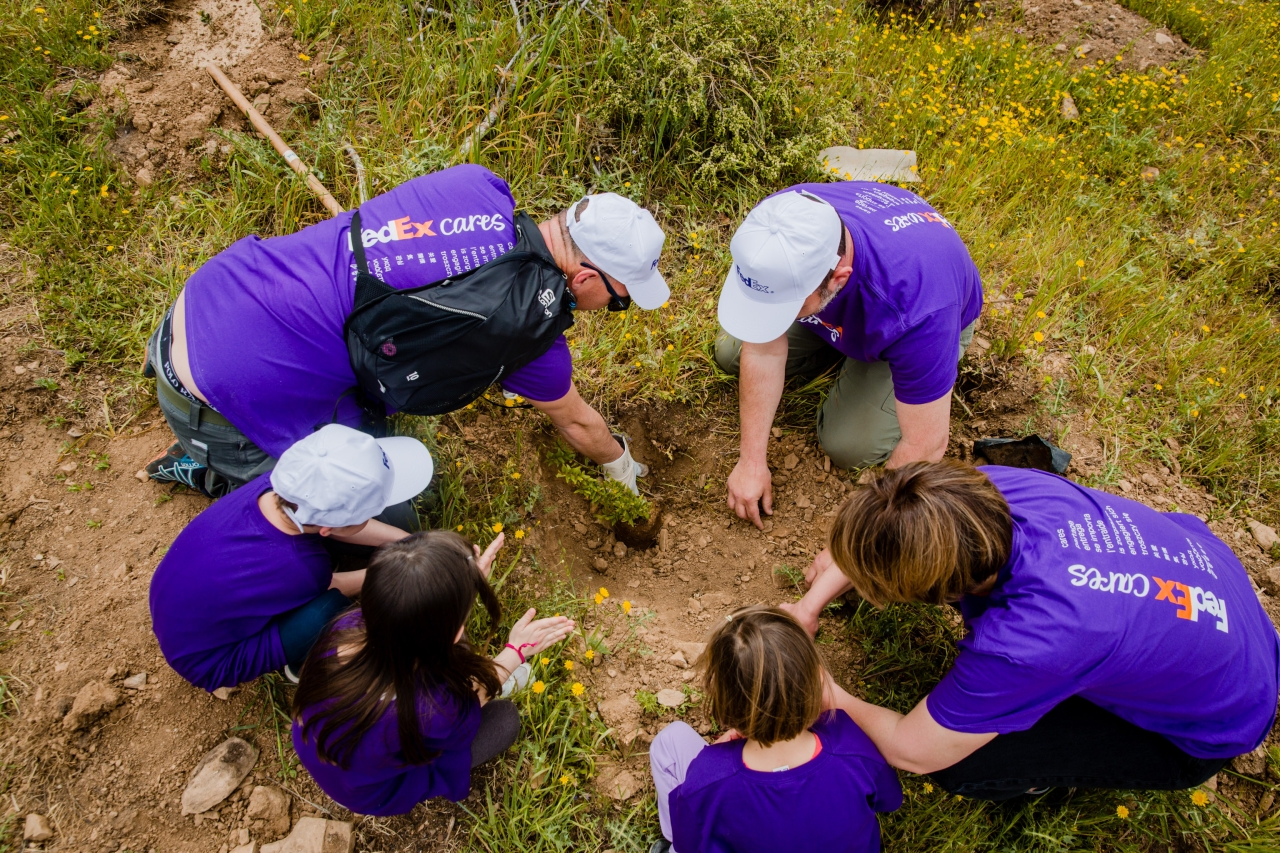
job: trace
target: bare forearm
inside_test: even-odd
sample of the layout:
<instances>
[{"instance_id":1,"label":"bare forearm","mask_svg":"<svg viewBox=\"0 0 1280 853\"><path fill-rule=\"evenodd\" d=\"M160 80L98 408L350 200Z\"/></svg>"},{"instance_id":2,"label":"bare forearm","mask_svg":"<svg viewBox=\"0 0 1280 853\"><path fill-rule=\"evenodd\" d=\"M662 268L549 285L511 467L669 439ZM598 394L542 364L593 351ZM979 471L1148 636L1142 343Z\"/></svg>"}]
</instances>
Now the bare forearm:
<instances>
[{"instance_id":1,"label":"bare forearm","mask_svg":"<svg viewBox=\"0 0 1280 853\"><path fill-rule=\"evenodd\" d=\"M784 334L779 340L765 344L743 344L740 365L740 381L741 457L755 462L764 463L766 459L769 434L784 387L787 352L787 340Z\"/></svg>"},{"instance_id":2,"label":"bare forearm","mask_svg":"<svg viewBox=\"0 0 1280 853\"><path fill-rule=\"evenodd\" d=\"M885 468L892 469L917 461L925 461L934 462L943 459L947 444L947 438L945 434L940 441L935 437L930 441L924 443L907 441L904 437L895 447L889 458L885 463Z\"/></svg>"},{"instance_id":3,"label":"bare forearm","mask_svg":"<svg viewBox=\"0 0 1280 853\"><path fill-rule=\"evenodd\" d=\"M604 418L574 390L560 400L546 403L534 402L534 406L545 412L572 448L599 464L616 461L622 454L622 448L611 432Z\"/></svg>"},{"instance_id":4,"label":"bare forearm","mask_svg":"<svg viewBox=\"0 0 1280 853\"><path fill-rule=\"evenodd\" d=\"M398 541L408 536L408 532L374 519L368 522L362 530L351 536L332 536L333 539L351 544L375 547L391 542Z\"/></svg>"},{"instance_id":5,"label":"bare forearm","mask_svg":"<svg viewBox=\"0 0 1280 853\"><path fill-rule=\"evenodd\" d=\"M833 707L844 710L849 716L868 736L890 765L911 772L925 772L915 768L910 761L905 761L898 748L897 737L898 728L905 717L893 710L872 704L853 696L831 680L829 684Z\"/></svg>"},{"instance_id":6,"label":"bare forearm","mask_svg":"<svg viewBox=\"0 0 1280 853\"><path fill-rule=\"evenodd\" d=\"M810 588L798 605L800 609L815 620L822 610L832 601L852 588L852 583L834 566L823 572L815 578Z\"/></svg>"},{"instance_id":7,"label":"bare forearm","mask_svg":"<svg viewBox=\"0 0 1280 853\"><path fill-rule=\"evenodd\" d=\"M916 405L895 402L902 437L886 462L886 467L892 469L912 462L923 461L934 462L942 459L946 450L949 436L951 392L930 403Z\"/></svg>"}]
</instances>

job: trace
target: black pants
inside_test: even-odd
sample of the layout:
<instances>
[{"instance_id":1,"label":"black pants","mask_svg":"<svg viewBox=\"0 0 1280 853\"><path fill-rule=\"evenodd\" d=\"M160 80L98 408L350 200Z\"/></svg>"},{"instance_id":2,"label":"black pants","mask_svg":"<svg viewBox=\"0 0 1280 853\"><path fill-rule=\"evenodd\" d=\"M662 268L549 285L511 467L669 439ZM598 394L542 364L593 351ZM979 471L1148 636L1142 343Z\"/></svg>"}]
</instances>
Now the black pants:
<instances>
[{"instance_id":1,"label":"black pants","mask_svg":"<svg viewBox=\"0 0 1280 853\"><path fill-rule=\"evenodd\" d=\"M1160 790L1175 790L1195 787L1215 775L1230 759L1204 759L1193 757L1162 736L1143 729L1079 697L1071 697L1051 710L1029 730L1001 735L956 764L931 774L933 780L947 791L976 799L998 801L1010 799L1034 788L1055 787Z\"/></svg>"},{"instance_id":2,"label":"black pants","mask_svg":"<svg viewBox=\"0 0 1280 853\"><path fill-rule=\"evenodd\" d=\"M520 719L518 709L510 700L495 699L486 703L481 710L482 717L479 729L471 747L472 756L471 767L477 767L505 752L515 742L520 730Z\"/></svg>"},{"instance_id":3,"label":"black pants","mask_svg":"<svg viewBox=\"0 0 1280 853\"><path fill-rule=\"evenodd\" d=\"M281 642L288 664L297 672L314 644L330 621L348 607L351 600L335 589L329 589L315 599L276 618Z\"/></svg>"}]
</instances>

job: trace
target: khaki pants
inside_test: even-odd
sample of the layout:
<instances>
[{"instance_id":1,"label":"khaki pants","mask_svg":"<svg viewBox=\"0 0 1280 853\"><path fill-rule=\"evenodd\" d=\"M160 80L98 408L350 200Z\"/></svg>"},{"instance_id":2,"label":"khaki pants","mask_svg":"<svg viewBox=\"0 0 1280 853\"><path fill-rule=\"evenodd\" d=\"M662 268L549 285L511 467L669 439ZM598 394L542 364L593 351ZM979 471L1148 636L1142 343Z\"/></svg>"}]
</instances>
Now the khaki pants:
<instances>
[{"instance_id":1,"label":"khaki pants","mask_svg":"<svg viewBox=\"0 0 1280 853\"><path fill-rule=\"evenodd\" d=\"M823 451L841 468L858 468L886 461L901 438L890 368L887 362L863 362L845 357L803 324L795 322L788 329L787 379L796 376L812 379L838 364L839 370L817 418L817 435ZM715 358L720 367L729 374L738 375L742 343L720 328L715 341ZM957 360L963 356L974 335L974 323L961 330Z\"/></svg>"}]
</instances>

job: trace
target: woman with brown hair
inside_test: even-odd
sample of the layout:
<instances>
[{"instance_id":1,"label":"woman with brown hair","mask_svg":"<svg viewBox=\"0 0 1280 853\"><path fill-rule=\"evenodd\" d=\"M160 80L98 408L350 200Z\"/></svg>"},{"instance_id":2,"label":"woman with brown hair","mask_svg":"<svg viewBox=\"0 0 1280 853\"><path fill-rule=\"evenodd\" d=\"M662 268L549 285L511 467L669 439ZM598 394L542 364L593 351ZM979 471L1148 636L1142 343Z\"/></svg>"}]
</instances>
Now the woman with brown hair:
<instances>
[{"instance_id":1,"label":"woman with brown hair","mask_svg":"<svg viewBox=\"0 0 1280 853\"><path fill-rule=\"evenodd\" d=\"M855 490L836 518L828 545L810 568L811 591L790 609L812 633L822 606L849 588L877 607L892 602L953 603L964 615L967 631L952 671L907 715L861 701L832 684L833 705L846 711L896 768L931 776L952 793L996 801L1050 787L1169 789L1193 787L1212 777L1232 757L1254 750L1268 734L1276 715L1280 641L1236 556L1195 516L1161 512L1044 472L991 466L978 469L948 460L902 466Z\"/></svg>"}]
</instances>

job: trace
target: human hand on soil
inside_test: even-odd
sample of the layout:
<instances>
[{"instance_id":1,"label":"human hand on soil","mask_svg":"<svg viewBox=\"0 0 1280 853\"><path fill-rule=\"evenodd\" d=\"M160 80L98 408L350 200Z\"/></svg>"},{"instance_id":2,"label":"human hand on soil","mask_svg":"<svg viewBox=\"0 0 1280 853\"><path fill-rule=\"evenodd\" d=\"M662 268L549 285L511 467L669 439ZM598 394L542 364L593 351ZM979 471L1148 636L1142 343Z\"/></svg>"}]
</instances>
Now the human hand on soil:
<instances>
[{"instance_id":1,"label":"human hand on soil","mask_svg":"<svg viewBox=\"0 0 1280 853\"><path fill-rule=\"evenodd\" d=\"M815 637L819 626L818 614L807 611L802 602L783 602L778 605L780 609L792 616L811 637Z\"/></svg>"},{"instance_id":2,"label":"human hand on soil","mask_svg":"<svg viewBox=\"0 0 1280 853\"><path fill-rule=\"evenodd\" d=\"M536 610L531 607L512 628L508 640L509 644L520 650L525 658L538 653L562 640L572 632L576 623L567 617L556 616L535 620Z\"/></svg>"},{"instance_id":3,"label":"human hand on soil","mask_svg":"<svg viewBox=\"0 0 1280 853\"><path fill-rule=\"evenodd\" d=\"M714 741L714 744L719 744L729 742L735 740L744 739L742 735L735 729L729 729Z\"/></svg>"},{"instance_id":4,"label":"human hand on soil","mask_svg":"<svg viewBox=\"0 0 1280 853\"><path fill-rule=\"evenodd\" d=\"M482 553L479 546L473 545L474 555L474 560L483 577L488 580L491 574L492 566L497 552L505 542L505 533L500 533Z\"/></svg>"},{"instance_id":5,"label":"human hand on soil","mask_svg":"<svg viewBox=\"0 0 1280 853\"><path fill-rule=\"evenodd\" d=\"M813 561L805 570L804 576L806 585L811 586L818 577L829 570L838 570L828 548L825 548L815 556Z\"/></svg>"},{"instance_id":6,"label":"human hand on soil","mask_svg":"<svg viewBox=\"0 0 1280 853\"><path fill-rule=\"evenodd\" d=\"M766 515L772 515L772 490L771 473L766 461L753 462L743 457L738 462L727 481L727 497L728 505L740 518L750 520L757 528L764 529L761 517L761 504Z\"/></svg>"}]
</instances>

